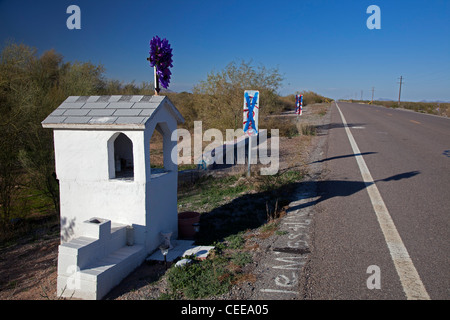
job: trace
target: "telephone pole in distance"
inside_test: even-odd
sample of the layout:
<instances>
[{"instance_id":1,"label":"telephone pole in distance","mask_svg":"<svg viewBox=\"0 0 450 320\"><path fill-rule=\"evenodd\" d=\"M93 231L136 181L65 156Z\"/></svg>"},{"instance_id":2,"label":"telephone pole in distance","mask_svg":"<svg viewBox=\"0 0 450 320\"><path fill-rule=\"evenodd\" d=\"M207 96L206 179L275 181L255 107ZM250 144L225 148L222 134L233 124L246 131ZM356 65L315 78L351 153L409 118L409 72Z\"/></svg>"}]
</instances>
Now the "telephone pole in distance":
<instances>
[{"instance_id":1,"label":"telephone pole in distance","mask_svg":"<svg viewBox=\"0 0 450 320\"><path fill-rule=\"evenodd\" d=\"M372 89L372 95L371 104L373 104L374 92L375 88L373 86Z\"/></svg>"},{"instance_id":2,"label":"telephone pole in distance","mask_svg":"<svg viewBox=\"0 0 450 320\"><path fill-rule=\"evenodd\" d=\"M403 82L403 78L404 77L400 76L399 81L399 96L398 103L398 107L400 107L401 93L401 89Z\"/></svg>"}]
</instances>

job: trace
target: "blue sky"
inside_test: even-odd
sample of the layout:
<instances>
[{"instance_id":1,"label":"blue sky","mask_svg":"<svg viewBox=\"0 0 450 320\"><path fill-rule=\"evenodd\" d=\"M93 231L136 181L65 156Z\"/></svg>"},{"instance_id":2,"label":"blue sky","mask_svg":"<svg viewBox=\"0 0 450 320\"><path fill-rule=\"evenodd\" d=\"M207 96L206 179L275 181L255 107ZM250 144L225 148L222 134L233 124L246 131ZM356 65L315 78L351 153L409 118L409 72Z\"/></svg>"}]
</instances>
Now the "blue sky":
<instances>
[{"instance_id":1,"label":"blue sky","mask_svg":"<svg viewBox=\"0 0 450 320\"><path fill-rule=\"evenodd\" d=\"M128 1L78 0L64 1L0 0L0 41L2 45L9 39L35 47L41 53L52 48L63 55L66 61L88 61L105 66L107 78L139 83L152 80L152 72L147 61L150 39L156 35L168 39L173 49L174 64L170 89L177 91L190 91L194 85L206 79L208 72L221 70L231 61L252 60L255 66L261 64L268 68L278 67L285 79L279 93L283 95L303 90L311 90L333 98L361 98L370 99L374 86L376 98L398 99L398 78L403 75L402 100L450 100L450 0L298 0L294 1L200 0ZM66 27L67 7L73 3L81 8L81 30L70 30ZM371 4L381 8L381 30L368 30L366 20L371 16L365 12Z\"/></svg>"}]
</instances>

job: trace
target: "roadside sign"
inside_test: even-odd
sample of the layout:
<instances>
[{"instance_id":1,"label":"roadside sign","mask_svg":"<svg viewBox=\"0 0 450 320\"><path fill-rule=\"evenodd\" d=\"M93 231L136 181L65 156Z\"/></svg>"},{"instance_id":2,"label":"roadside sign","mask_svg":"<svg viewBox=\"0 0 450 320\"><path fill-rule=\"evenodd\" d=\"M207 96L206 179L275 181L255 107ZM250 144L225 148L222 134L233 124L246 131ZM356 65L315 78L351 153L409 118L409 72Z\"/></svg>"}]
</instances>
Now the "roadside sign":
<instances>
[{"instance_id":1,"label":"roadside sign","mask_svg":"<svg viewBox=\"0 0 450 320\"><path fill-rule=\"evenodd\" d=\"M244 93L243 119L243 130L246 135L250 136L254 136L258 135L258 124L259 102L259 91L251 90L246 90Z\"/></svg>"},{"instance_id":2,"label":"roadside sign","mask_svg":"<svg viewBox=\"0 0 450 320\"><path fill-rule=\"evenodd\" d=\"M296 114L298 115L302 115L303 96L304 95L296 95Z\"/></svg>"}]
</instances>

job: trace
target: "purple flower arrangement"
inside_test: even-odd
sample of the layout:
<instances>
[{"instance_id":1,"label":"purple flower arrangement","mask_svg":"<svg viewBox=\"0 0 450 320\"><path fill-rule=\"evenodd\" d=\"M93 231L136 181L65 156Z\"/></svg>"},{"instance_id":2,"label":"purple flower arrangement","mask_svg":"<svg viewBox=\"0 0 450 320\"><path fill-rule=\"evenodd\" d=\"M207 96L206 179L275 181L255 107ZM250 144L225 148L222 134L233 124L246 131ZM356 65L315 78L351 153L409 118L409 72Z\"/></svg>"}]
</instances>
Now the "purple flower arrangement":
<instances>
[{"instance_id":1,"label":"purple flower arrangement","mask_svg":"<svg viewBox=\"0 0 450 320\"><path fill-rule=\"evenodd\" d=\"M168 42L165 38L161 40L158 36L154 36L150 42L150 55L149 59L151 67L156 67L156 75L158 80L162 87L167 88L169 84L171 76L171 72L169 68L173 67L172 62L172 49ZM157 83L154 87L158 88Z\"/></svg>"}]
</instances>

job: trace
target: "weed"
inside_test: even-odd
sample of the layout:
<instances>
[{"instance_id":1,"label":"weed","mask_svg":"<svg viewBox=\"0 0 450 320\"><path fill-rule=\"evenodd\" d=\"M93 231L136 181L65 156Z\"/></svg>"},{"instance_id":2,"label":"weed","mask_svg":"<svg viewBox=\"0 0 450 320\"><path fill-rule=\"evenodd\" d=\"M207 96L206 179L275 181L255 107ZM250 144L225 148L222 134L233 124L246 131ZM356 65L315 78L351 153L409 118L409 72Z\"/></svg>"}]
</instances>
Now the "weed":
<instances>
[{"instance_id":1,"label":"weed","mask_svg":"<svg viewBox=\"0 0 450 320\"><path fill-rule=\"evenodd\" d=\"M303 176L302 172L295 170L288 170L286 171L281 171L274 175L257 176L257 180L256 189L261 192L268 191L272 191L278 189L283 186L290 184L295 183L301 180Z\"/></svg>"},{"instance_id":2,"label":"weed","mask_svg":"<svg viewBox=\"0 0 450 320\"><path fill-rule=\"evenodd\" d=\"M231 262L240 267L242 267L248 264L252 263L253 260L251 254L247 252L237 251L233 253L231 257Z\"/></svg>"},{"instance_id":3,"label":"weed","mask_svg":"<svg viewBox=\"0 0 450 320\"><path fill-rule=\"evenodd\" d=\"M226 248L227 247L225 243L223 242L217 242L217 241L213 243L214 249L214 253L217 255L221 254Z\"/></svg>"},{"instance_id":4,"label":"weed","mask_svg":"<svg viewBox=\"0 0 450 320\"><path fill-rule=\"evenodd\" d=\"M260 231L263 233L271 233L277 229L279 225L279 223L274 222L270 222L265 224L260 228Z\"/></svg>"},{"instance_id":5,"label":"weed","mask_svg":"<svg viewBox=\"0 0 450 320\"><path fill-rule=\"evenodd\" d=\"M223 204L229 199L230 199L249 190L251 186L238 182L239 176L235 176L230 176L222 178L218 178L206 177L201 179L185 193L179 194L178 200L178 204L186 210L205 211L209 211Z\"/></svg>"},{"instance_id":6,"label":"weed","mask_svg":"<svg viewBox=\"0 0 450 320\"><path fill-rule=\"evenodd\" d=\"M326 109L321 109L318 114L322 117L326 115L327 111Z\"/></svg>"},{"instance_id":7,"label":"weed","mask_svg":"<svg viewBox=\"0 0 450 320\"><path fill-rule=\"evenodd\" d=\"M226 267L227 262L222 259L216 258L214 259L208 259L201 261L195 261L190 265L179 267L172 267L168 272L169 293L163 294L161 298L166 299L178 299L183 297L189 299L193 299L204 298L210 296L222 294L228 291L230 284L231 276Z\"/></svg>"},{"instance_id":8,"label":"weed","mask_svg":"<svg viewBox=\"0 0 450 320\"><path fill-rule=\"evenodd\" d=\"M299 134L299 132L297 127L295 123L291 119L287 119L289 120L272 117L261 118L260 128L266 128L269 135L271 133L271 129L278 129L279 131L279 135L280 137L284 137L291 138Z\"/></svg>"},{"instance_id":9,"label":"weed","mask_svg":"<svg viewBox=\"0 0 450 320\"><path fill-rule=\"evenodd\" d=\"M214 251L206 260L198 260L195 256L191 256L192 263L181 267L171 267L167 273L168 291L161 295L159 299L199 299L222 294L228 292L229 288L236 280L242 278L242 267L249 264L253 261L251 253L242 250L245 244L244 233L240 233L229 236L222 242L216 242Z\"/></svg>"},{"instance_id":10,"label":"weed","mask_svg":"<svg viewBox=\"0 0 450 320\"><path fill-rule=\"evenodd\" d=\"M231 235L225 238L228 244L228 248L233 249L241 249L243 246L245 242L244 238L243 237L243 232L239 232L238 234Z\"/></svg>"},{"instance_id":11,"label":"weed","mask_svg":"<svg viewBox=\"0 0 450 320\"><path fill-rule=\"evenodd\" d=\"M302 134L302 135L311 136L315 136L317 133L317 128L313 125L307 123L303 123L301 124L300 125L300 130Z\"/></svg>"}]
</instances>

